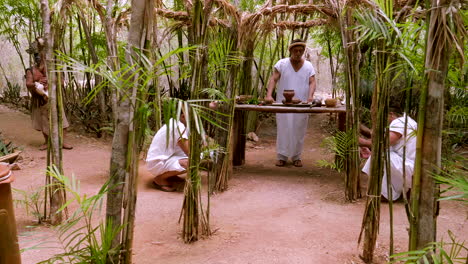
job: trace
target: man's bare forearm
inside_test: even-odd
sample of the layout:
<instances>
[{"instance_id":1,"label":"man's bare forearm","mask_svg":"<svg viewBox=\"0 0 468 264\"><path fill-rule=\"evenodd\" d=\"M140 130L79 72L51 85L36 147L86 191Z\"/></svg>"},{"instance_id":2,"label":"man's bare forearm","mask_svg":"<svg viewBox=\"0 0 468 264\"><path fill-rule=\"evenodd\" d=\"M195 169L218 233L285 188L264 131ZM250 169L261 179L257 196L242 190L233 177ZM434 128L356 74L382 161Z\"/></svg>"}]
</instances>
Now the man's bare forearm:
<instances>
[{"instance_id":1,"label":"man's bare forearm","mask_svg":"<svg viewBox=\"0 0 468 264\"><path fill-rule=\"evenodd\" d=\"M371 148L372 147L372 143L371 139L367 139L363 138L359 137L361 138L358 138L358 142L359 146Z\"/></svg>"},{"instance_id":2,"label":"man's bare forearm","mask_svg":"<svg viewBox=\"0 0 468 264\"><path fill-rule=\"evenodd\" d=\"M360 133L367 137L371 137L371 129L370 129L364 125L362 124L360 124L359 130L360 128Z\"/></svg>"},{"instance_id":3,"label":"man's bare forearm","mask_svg":"<svg viewBox=\"0 0 468 264\"><path fill-rule=\"evenodd\" d=\"M183 138L179 140L177 144L178 144L180 148L184 151L184 153L188 156L190 152L189 140L188 140L184 138Z\"/></svg>"},{"instance_id":4,"label":"man's bare forearm","mask_svg":"<svg viewBox=\"0 0 468 264\"><path fill-rule=\"evenodd\" d=\"M316 88L316 83L315 76L311 76L313 77L310 77L309 82L309 87L308 102L312 102L313 100L313 96L315 92Z\"/></svg>"}]
</instances>

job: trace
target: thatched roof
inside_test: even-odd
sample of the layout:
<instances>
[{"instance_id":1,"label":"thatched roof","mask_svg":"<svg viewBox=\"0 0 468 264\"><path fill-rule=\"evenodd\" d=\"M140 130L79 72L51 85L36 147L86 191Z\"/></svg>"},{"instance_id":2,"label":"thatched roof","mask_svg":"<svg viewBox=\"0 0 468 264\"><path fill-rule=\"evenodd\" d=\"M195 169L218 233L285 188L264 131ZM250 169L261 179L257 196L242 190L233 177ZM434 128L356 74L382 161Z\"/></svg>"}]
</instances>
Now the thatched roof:
<instances>
[{"instance_id":1,"label":"thatched roof","mask_svg":"<svg viewBox=\"0 0 468 264\"><path fill-rule=\"evenodd\" d=\"M325 25L330 23L327 19L317 18L319 19L315 19L304 22L284 21L283 21L276 23L272 23L273 27L279 28L283 30L287 29L292 30L302 28L308 28L316 26L320 26Z\"/></svg>"},{"instance_id":2,"label":"thatched roof","mask_svg":"<svg viewBox=\"0 0 468 264\"><path fill-rule=\"evenodd\" d=\"M271 7L266 6L262 8L257 12L253 13L249 13L245 12L240 14L234 6L224 0L217 0L215 1L226 13L226 15L232 19L244 29L253 29L261 27L258 23L264 18L269 18L281 13L298 14L321 14L327 17L334 18L336 17L332 9L325 6L308 4L290 5L279 5ZM273 26L285 29L303 28L323 25L328 23L326 19L316 19L304 22L284 21L267 25L266 28ZM178 21L183 22L189 25L191 20L189 14L185 11L174 11L165 9L157 8L156 12L159 16ZM231 23L226 19L211 18L210 21L210 25L212 26L219 25L217 26L229 27Z\"/></svg>"}]
</instances>

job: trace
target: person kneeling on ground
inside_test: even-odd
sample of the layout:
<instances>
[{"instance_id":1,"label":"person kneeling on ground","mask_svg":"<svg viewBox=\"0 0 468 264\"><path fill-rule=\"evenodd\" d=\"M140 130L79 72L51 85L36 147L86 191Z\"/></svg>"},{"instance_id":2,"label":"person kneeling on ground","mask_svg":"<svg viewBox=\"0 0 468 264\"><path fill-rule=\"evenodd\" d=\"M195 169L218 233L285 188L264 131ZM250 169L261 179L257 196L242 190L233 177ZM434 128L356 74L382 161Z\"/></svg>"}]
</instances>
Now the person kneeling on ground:
<instances>
[{"instance_id":1,"label":"person kneeling on ground","mask_svg":"<svg viewBox=\"0 0 468 264\"><path fill-rule=\"evenodd\" d=\"M407 191L411 188L415 157L416 153L416 138L417 124L413 119L402 114L399 108L393 106L389 108L389 113L388 120L390 124L389 129L390 133L389 137L390 153L389 157L391 178L392 200L398 200L403 192L403 191ZM361 156L369 156L372 143L371 139L359 138L359 145L361 148ZM382 181L382 196L386 199L390 198L387 191L387 182L386 169L384 169L384 175ZM370 157L363 167L362 171L368 175L370 175L371 159ZM361 128L361 132L368 132L366 133L362 133L370 137L370 130ZM407 118L406 133L405 130L405 119ZM404 156L406 160L402 160ZM404 150L406 146L406 153Z\"/></svg>"},{"instance_id":2,"label":"person kneeling on ground","mask_svg":"<svg viewBox=\"0 0 468 264\"><path fill-rule=\"evenodd\" d=\"M168 123L161 128L159 130L154 137L149 149L146 161L148 170L154 175L153 184L156 189L167 192L172 192L176 190L174 186L174 181L183 181L183 179L177 176L186 172L188 165L189 144L188 137L188 130L186 127L186 120L184 114L181 114L179 121L171 118Z\"/></svg>"}]
</instances>

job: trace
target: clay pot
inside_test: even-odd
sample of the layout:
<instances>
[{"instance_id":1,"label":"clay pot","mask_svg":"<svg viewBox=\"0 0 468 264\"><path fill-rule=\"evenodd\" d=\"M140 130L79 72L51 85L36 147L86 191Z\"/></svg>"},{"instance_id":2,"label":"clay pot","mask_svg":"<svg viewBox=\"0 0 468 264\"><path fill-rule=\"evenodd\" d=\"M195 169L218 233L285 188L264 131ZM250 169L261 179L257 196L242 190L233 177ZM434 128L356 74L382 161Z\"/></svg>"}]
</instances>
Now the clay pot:
<instances>
[{"instance_id":1,"label":"clay pot","mask_svg":"<svg viewBox=\"0 0 468 264\"><path fill-rule=\"evenodd\" d=\"M285 98L285 102L288 103L292 103L292 98L293 98L295 94L294 90L284 90L283 95Z\"/></svg>"},{"instance_id":2,"label":"clay pot","mask_svg":"<svg viewBox=\"0 0 468 264\"><path fill-rule=\"evenodd\" d=\"M325 103L326 107L335 107L337 104L337 99L335 98L329 98L325 100Z\"/></svg>"},{"instance_id":3,"label":"clay pot","mask_svg":"<svg viewBox=\"0 0 468 264\"><path fill-rule=\"evenodd\" d=\"M313 99L312 104L312 105L317 106L321 106L322 104L322 103L320 99Z\"/></svg>"},{"instance_id":4,"label":"clay pot","mask_svg":"<svg viewBox=\"0 0 468 264\"><path fill-rule=\"evenodd\" d=\"M301 100L296 98L294 98L291 100L293 104L300 104L301 102Z\"/></svg>"}]
</instances>

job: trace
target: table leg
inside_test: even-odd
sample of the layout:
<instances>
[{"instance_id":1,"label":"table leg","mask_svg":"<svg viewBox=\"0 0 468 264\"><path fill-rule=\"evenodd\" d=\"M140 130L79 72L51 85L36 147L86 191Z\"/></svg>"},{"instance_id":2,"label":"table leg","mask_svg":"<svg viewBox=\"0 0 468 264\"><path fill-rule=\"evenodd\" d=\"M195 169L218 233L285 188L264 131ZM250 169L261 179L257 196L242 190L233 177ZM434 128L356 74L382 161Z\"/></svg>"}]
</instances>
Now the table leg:
<instances>
[{"instance_id":1,"label":"table leg","mask_svg":"<svg viewBox=\"0 0 468 264\"><path fill-rule=\"evenodd\" d=\"M233 150L233 165L235 166L239 166L244 164L245 160L245 145L246 141L245 128L245 120L246 112L242 111L238 111L236 110L234 114L234 125L233 123L234 129L234 141L232 146Z\"/></svg>"},{"instance_id":2,"label":"table leg","mask_svg":"<svg viewBox=\"0 0 468 264\"><path fill-rule=\"evenodd\" d=\"M346 131L346 114L345 112L341 112L339 113L338 114L338 129L341 131Z\"/></svg>"}]
</instances>

